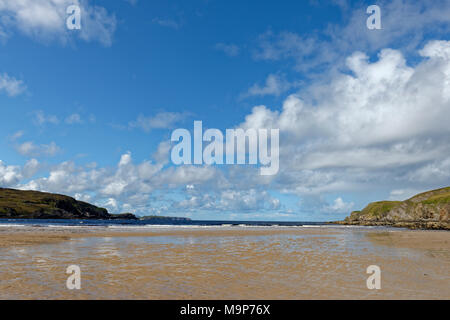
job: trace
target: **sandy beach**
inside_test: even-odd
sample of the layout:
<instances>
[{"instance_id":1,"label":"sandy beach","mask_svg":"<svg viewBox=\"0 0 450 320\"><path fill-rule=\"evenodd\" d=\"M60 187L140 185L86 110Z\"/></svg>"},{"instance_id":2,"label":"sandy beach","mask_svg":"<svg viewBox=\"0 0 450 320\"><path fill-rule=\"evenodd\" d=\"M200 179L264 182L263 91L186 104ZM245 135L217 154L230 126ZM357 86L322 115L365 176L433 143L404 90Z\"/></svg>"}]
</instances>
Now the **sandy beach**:
<instances>
[{"instance_id":1,"label":"sandy beach","mask_svg":"<svg viewBox=\"0 0 450 320\"><path fill-rule=\"evenodd\" d=\"M398 229L355 227L224 227L185 228L179 227L155 228L86 228L10 227L0 226L0 299L7 299L450 299L450 233L445 231L411 231ZM368 265L379 265L382 273L382 290L368 290L366 284ZM66 289L66 267L77 264L81 269L81 290Z\"/></svg>"}]
</instances>

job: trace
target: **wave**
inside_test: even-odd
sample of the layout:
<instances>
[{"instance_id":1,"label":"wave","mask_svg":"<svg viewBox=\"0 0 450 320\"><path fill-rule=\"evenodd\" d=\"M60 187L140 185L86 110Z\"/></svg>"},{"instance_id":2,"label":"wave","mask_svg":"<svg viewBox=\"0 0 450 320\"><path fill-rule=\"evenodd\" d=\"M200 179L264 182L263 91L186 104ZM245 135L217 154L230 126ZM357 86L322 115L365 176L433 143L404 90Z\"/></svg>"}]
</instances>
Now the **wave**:
<instances>
[{"instance_id":1,"label":"wave","mask_svg":"<svg viewBox=\"0 0 450 320\"><path fill-rule=\"evenodd\" d=\"M27 227L27 225L23 224L13 224L8 223L4 224L0 224L0 227L6 228L9 227L13 227L11 228L18 227Z\"/></svg>"}]
</instances>

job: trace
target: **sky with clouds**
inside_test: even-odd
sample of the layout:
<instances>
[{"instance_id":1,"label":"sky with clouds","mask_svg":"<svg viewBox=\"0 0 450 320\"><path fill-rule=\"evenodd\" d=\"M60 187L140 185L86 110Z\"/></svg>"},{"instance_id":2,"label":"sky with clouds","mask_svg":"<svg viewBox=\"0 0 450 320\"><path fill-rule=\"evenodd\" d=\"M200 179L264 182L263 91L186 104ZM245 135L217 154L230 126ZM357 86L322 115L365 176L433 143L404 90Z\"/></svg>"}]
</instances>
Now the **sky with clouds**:
<instances>
[{"instance_id":1,"label":"sky with clouds","mask_svg":"<svg viewBox=\"0 0 450 320\"><path fill-rule=\"evenodd\" d=\"M206 219L319 221L340 219L372 201L388 199L403 200L423 190L450 186L450 0L427 1L401 0L377 1L279 1L195 0L189 1L97 0L0 0L0 187L5 187L61 193L108 208L109 212L133 212L139 215L155 214ZM246 165L205 166L197 165L174 166L170 161L171 133L176 128L193 129L193 120L201 120L205 128L280 129L280 170L275 176L261 176L258 168ZM381 7L381 30L369 30L366 25L368 6L374 3ZM74 4L81 7L81 30L67 30L67 7Z\"/></svg>"}]
</instances>

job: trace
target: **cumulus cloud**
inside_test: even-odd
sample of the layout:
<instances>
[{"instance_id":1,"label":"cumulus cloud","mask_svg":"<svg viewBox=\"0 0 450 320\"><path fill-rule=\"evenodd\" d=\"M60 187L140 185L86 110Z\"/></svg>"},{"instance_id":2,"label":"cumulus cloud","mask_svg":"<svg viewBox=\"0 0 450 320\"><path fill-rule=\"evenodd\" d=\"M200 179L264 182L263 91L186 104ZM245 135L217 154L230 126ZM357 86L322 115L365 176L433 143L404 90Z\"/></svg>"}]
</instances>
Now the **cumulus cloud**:
<instances>
[{"instance_id":1,"label":"cumulus cloud","mask_svg":"<svg viewBox=\"0 0 450 320\"><path fill-rule=\"evenodd\" d=\"M119 210L119 205L116 199L112 198L110 198L106 201L104 202L103 207L107 208L110 212L117 212L118 208Z\"/></svg>"},{"instance_id":2,"label":"cumulus cloud","mask_svg":"<svg viewBox=\"0 0 450 320\"><path fill-rule=\"evenodd\" d=\"M1 161L0 166L0 184L26 190L34 190L61 193L61 191L78 199L106 206L114 211L129 210L146 213L156 209L149 201L149 197L154 191L167 189L174 193L183 188L188 183L203 185L216 179L215 169L211 168L190 166L184 167L165 167L166 159L160 158L154 161L148 160L134 164L131 153L127 152L122 155L116 167L110 168L106 167L100 168L95 165L78 166L72 161L67 161L47 168L48 173L32 179L32 177L40 167L38 162L33 159L29 161L23 167L17 166L8 166ZM165 143L161 143L161 149L165 149ZM26 183L22 180L30 178ZM161 156L158 152L154 155ZM159 151L163 154L167 151Z\"/></svg>"},{"instance_id":3,"label":"cumulus cloud","mask_svg":"<svg viewBox=\"0 0 450 320\"><path fill-rule=\"evenodd\" d=\"M244 192L234 190L222 191L220 199L220 208L226 208L226 210L251 211L257 210L261 210L266 208L271 210L280 209L280 204L279 200L270 196L268 192L263 190L259 192L253 189Z\"/></svg>"},{"instance_id":4,"label":"cumulus cloud","mask_svg":"<svg viewBox=\"0 0 450 320\"><path fill-rule=\"evenodd\" d=\"M450 179L450 157L444 157L440 156L432 161L427 162L422 165L412 169L403 176L411 183L424 183L426 184L432 182L441 186L447 186Z\"/></svg>"},{"instance_id":5,"label":"cumulus cloud","mask_svg":"<svg viewBox=\"0 0 450 320\"><path fill-rule=\"evenodd\" d=\"M37 173L38 173L41 168L41 164L35 159L31 159L29 160L28 160L22 168L22 169L21 173L23 178L27 179L32 177Z\"/></svg>"},{"instance_id":6,"label":"cumulus cloud","mask_svg":"<svg viewBox=\"0 0 450 320\"><path fill-rule=\"evenodd\" d=\"M4 162L0 160L0 186L5 187L15 186L18 183L22 180L21 168L18 166L8 165L4 164Z\"/></svg>"},{"instance_id":7,"label":"cumulus cloud","mask_svg":"<svg viewBox=\"0 0 450 320\"><path fill-rule=\"evenodd\" d=\"M169 162L169 157L171 149L172 146L170 141L162 141L158 146L157 150L153 155L153 157L157 163L165 165Z\"/></svg>"},{"instance_id":8,"label":"cumulus cloud","mask_svg":"<svg viewBox=\"0 0 450 320\"><path fill-rule=\"evenodd\" d=\"M250 212L269 210L275 210L280 209L281 205L279 200L271 196L267 191L263 190L250 189L248 190L237 190L231 189L208 193L202 193L196 192L193 194L191 189L191 194L186 199L173 203L173 208L194 211L203 211L203 210L219 212Z\"/></svg>"},{"instance_id":9,"label":"cumulus cloud","mask_svg":"<svg viewBox=\"0 0 450 320\"><path fill-rule=\"evenodd\" d=\"M284 191L299 194L350 190L369 181L374 185L386 183L385 179L397 183L409 183L414 180L432 184L439 175L439 181L448 181L449 169L446 165L450 148L447 142L450 137L450 103L449 84L450 74L449 41L430 41L419 53L423 59L415 66L410 66L400 51L389 49L381 50L376 61L372 61L363 53L357 52L349 56L346 61L347 70L334 75L327 83L317 82L286 99L281 110L271 110L264 106L255 107L241 126L245 128L279 128L282 136L280 167L282 171L275 181Z\"/></svg>"},{"instance_id":10,"label":"cumulus cloud","mask_svg":"<svg viewBox=\"0 0 450 320\"><path fill-rule=\"evenodd\" d=\"M0 159L0 187L17 187L19 183L23 180L31 177L36 174L39 169L39 162L35 159L31 159L27 161L23 167L12 165L7 165Z\"/></svg>"},{"instance_id":11,"label":"cumulus cloud","mask_svg":"<svg viewBox=\"0 0 450 320\"><path fill-rule=\"evenodd\" d=\"M105 8L95 5L89 0L23 0L19 1L13 0L0 0L0 11L2 18L0 21L0 34L4 38L11 37L14 33L18 32L29 37L43 41L47 41L57 40L63 43L68 42L73 35L77 35L81 39L85 41L97 41L106 46L111 45L117 22L114 14L109 14ZM65 10L71 5L78 5L81 9L81 29L74 32L66 28L66 20L68 16Z\"/></svg>"},{"instance_id":12,"label":"cumulus cloud","mask_svg":"<svg viewBox=\"0 0 450 320\"><path fill-rule=\"evenodd\" d=\"M90 194L76 193L75 192L74 197L75 199L79 201L88 202L88 203L90 202L92 198Z\"/></svg>"},{"instance_id":13,"label":"cumulus cloud","mask_svg":"<svg viewBox=\"0 0 450 320\"><path fill-rule=\"evenodd\" d=\"M353 202L349 203L344 202L344 201L341 197L337 197L332 204L323 208L323 211L327 213L349 213L352 209L354 205L354 203Z\"/></svg>"},{"instance_id":14,"label":"cumulus cloud","mask_svg":"<svg viewBox=\"0 0 450 320\"><path fill-rule=\"evenodd\" d=\"M26 91L26 87L23 81L9 76L7 73L2 73L4 74L0 74L0 92L3 92L12 97L15 96L19 95Z\"/></svg>"},{"instance_id":15,"label":"cumulus cloud","mask_svg":"<svg viewBox=\"0 0 450 320\"><path fill-rule=\"evenodd\" d=\"M294 63L297 71L327 70L342 66L344 57L348 56L357 48L370 54L383 48L390 47L401 49L406 52L414 52L418 47L422 46L425 39L432 37L446 36L450 31L450 4L447 0L429 1L386 0L377 2L381 9L382 15L382 30L369 30L366 26L367 15L365 11L367 6L350 7L348 3L341 5L346 23L342 25L331 24L323 31L305 35L298 33L284 31L277 33L269 30L260 36L258 40L258 47L254 53L255 59L276 61L283 59L291 59Z\"/></svg>"}]
</instances>

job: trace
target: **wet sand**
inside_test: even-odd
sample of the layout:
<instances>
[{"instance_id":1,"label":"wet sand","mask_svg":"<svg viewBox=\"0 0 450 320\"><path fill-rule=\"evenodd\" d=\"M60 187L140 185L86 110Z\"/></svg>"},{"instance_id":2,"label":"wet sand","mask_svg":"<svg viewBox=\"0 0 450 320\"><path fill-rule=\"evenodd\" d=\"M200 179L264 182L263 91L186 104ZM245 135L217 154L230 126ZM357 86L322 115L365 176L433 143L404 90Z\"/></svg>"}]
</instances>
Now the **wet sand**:
<instances>
[{"instance_id":1,"label":"wet sand","mask_svg":"<svg viewBox=\"0 0 450 320\"><path fill-rule=\"evenodd\" d=\"M7 299L450 299L450 233L445 231L412 231L395 229L355 227L290 228L283 227L177 228L128 229L86 228L0 227L0 299ZM67 290L66 285L66 267L75 264L81 267L81 290ZM378 265L381 269L381 290L368 290L366 284L368 265Z\"/></svg>"}]
</instances>

